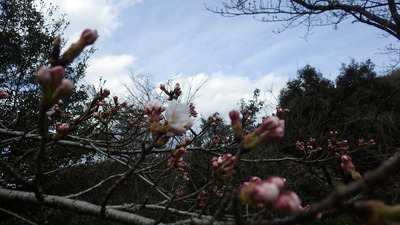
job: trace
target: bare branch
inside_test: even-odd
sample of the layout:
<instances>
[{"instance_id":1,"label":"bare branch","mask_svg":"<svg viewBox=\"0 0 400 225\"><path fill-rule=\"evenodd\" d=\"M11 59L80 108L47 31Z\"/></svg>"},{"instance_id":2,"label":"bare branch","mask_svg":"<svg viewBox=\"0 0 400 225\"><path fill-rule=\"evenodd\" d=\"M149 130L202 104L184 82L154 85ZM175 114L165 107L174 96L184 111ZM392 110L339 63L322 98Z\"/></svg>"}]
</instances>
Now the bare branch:
<instances>
[{"instance_id":1,"label":"bare branch","mask_svg":"<svg viewBox=\"0 0 400 225\"><path fill-rule=\"evenodd\" d=\"M42 201L38 201L34 193L5 189L0 187L0 198L4 200L9 200L13 201L47 205L56 208L60 208L69 210L101 218L126 224L151 225L154 223L154 220L143 217L138 215L117 210L105 208L104 213L101 213L101 207L87 202L77 200L73 200L63 197L56 196L52 195L43 195Z\"/></svg>"}]
</instances>

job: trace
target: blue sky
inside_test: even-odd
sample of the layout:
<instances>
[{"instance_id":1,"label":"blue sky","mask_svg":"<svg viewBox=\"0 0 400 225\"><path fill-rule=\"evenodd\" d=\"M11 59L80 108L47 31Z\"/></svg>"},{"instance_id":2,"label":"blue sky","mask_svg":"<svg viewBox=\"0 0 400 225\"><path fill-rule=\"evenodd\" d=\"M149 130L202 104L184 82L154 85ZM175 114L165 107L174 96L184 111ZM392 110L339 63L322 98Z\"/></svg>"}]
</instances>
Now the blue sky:
<instances>
[{"instance_id":1,"label":"blue sky","mask_svg":"<svg viewBox=\"0 0 400 225\"><path fill-rule=\"evenodd\" d=\"M339 25L337 30L327 27L316 27L306 40L302 38L305 34L305 27L293 28L278 34L273 33L280 28L280 24L263 23L246 16L226 18L206 10L204 4L212 7L221 5L221 1L211 0L172 0L168 1L144 0L47 0L59 6L59 13L65 13L67 21L72 22L65 34L69 40L76 40L83 29L88 28L98 29L100 36L95 46L98 49L91 58L85 83L97 83L99 75L104 78L111 90L123 95L122 83L129 83L129 73L150 74L155 83L163 82L172 77L184 84L189 81L196 83L207 80L195 101L197 108L204 117L215 111L226 113L235 106L240 98L250 99L254 88L261 88L262 97L273 104L280 90L289 79L296 77L296 70L309 64L321 71L326 78L334 79L338 74L341 63L349 63L351 58L361 61L370 58L377 66L377 72L382 71L389 60L388 55L378 54L388 43L395 43L394 37L382 38L382 32L369 26L348 21Z\"/></svg>"}]
</instances>

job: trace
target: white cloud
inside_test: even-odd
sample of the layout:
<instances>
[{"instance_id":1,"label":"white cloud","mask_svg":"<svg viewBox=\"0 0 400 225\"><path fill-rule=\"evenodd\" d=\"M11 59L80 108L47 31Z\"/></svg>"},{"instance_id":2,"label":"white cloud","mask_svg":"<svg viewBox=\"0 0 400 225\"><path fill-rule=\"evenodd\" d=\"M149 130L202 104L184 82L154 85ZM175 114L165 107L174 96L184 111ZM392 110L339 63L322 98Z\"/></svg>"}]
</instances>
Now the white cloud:
<instances>
[{"instance_id":1,"label":"white cloud","mask_svg":"<svg viewBox=\"0 0 400 225\"><path fill-rule=\"evenodd\" d=\"M105 55L100 57L89 59L89 65L86 71L87 73L82 82L89 84L94 84L97 88L99 85L100 78L106 81L104 87L110 89L112 95L124 95L125 89L126 88L122 85L129 80L130 73L129 68L135 63L136 59L133 55Z\"/></svg>"},{"instance_id":2,"label":"white cloud","mask_svg":"<svg viewBox=\"0 0 400 225\"><path fill-rule=\"evenodd\" d=\"M122 10L137 3L141 2L141 0L45 0L46 5L47 4L51 3L59 7L59 8L55 15L55 19L59 17L63 14L67 14L65 18L70 24L65 33L66 38L74 41L78 40L80 35L83 30L88 28L93 29L97 29L100 35L104 37L111 37L120 25L119 16Z\"/></svg>"},{"instance_id":3,"label":"white cloud","mask_svg":"<svg viewBox=\"0 0 400 225\"><path fill-rule=\"evenodd\" d=\"M250 78L245 76L231 75L220 73L214 73L210 76L201 73L191 77L184 77L180 74L175 80L183 84L183 95L187 89L187 83L195 84L200 84L204 81L207 80L205 84L201 88L194 101L197 110L204 119L216 112L220 112L222 117L227 118L230 110L239 109L238 103L241 98L247 101L253 99L253 93L256 88L259 88L261 92L260 98L266 100L266 104L271 104L274 108L276 103L274 96L277 97L280 90L285 84L287 80L286 77L279 77L271 73L266 75L260 76L256 78Z\"/></svg>"}]
</instances>

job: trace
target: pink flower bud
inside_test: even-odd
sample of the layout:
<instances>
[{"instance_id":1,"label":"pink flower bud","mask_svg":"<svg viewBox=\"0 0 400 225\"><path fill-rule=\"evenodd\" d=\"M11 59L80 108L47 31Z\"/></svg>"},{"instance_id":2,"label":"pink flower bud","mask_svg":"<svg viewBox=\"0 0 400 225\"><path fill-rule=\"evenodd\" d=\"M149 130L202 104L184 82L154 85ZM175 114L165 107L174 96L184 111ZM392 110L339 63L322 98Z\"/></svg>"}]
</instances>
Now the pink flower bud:
<instances>
[{"instance_id":1,"label":"pink flower bud","mask_svg":"<svg viewBox=\"0 0 400 225\"><path fill-rule=\"evenodd\" d=\"M218 163L218 158L217 157L213 157L212 160L212 166L215 168L217 168L219 164Z\"/></svg>"},{"instance_id":2,"label":"pink flower bud","mask_svg":"<svg viewBox=\"0 0 400 225\"><path fill-rule=\"evenodd\" d=\"M206 192L205 190L201 190L199 193L199 196L203 196L207 193Z\"/></svg>"},{"instance_id":3,"label":"pink flower bud","mask_svg":"<svg viewBox=\"0 0 400 225\"><path fill-rule=\"evenodd\" d=\"M300 199L295 192L291 191L286 191L285 193L281 194L275 203L274 206L276 209L281 210L289 214L292 214L297 212L300 211L301 207L301 201Z\"/></svg>"},{"instance_id":4,"label":"pink flower bud","mask_svg":"<svg viewBox=\"0 0 400 225\"><path fill-rule=\"evenodd\" d=\"M180 171L185 170L188 166L188 164L187 163L183 161L178 161L180 162L176 163L176 166L175 166L178 171Z\"/></svg>"},{"instance_id":5,"label":"pink flower bud","mask_svg":"<svg viewBox=\"0 0 400 225\"><path fill-rule=\"evenodd\" d=\"M213 174L214 178L216 178L220 180L225 180L230 177L231 174L230 174L233 169L233 163L235 159L235 157L230 154L226 154L228 155L221 156L217 158L218 157L214 157L212 158Z\"/></svg>"},{"instance_id":6,"label":"pink flower bud","mask_svg":"<svg viewBox=\"0 0 400 225\"><path fill-rule=\"evenodd\" d=\"M296 147L296 149L303 151L305 150L304 143L299 141L296 141L295 145Z\"/></svg>"},{"instance_id":7,"label":"pink flower bud","mask_svg":"<svg viewBox=\"0 0 400 225\"><path fill-rule=\"evenodd\" d=\"M68 123L60 124L62 123L57 122L56 125L56 129L57 133L64 133L68 131L70 126Z\"/></svg>"},{"instance_id":8,"label":"pink flower bud","mask_svg":"<svg viewBox=\"0 0 400 225\"><path fill-rule=\"evenodd\" d=\"M65 75L65 71L63 67L61 66L57 66L50 69L50 74L51 78L53 81L52 83L58 86L62 83L61 82Z\"/></svg>"},{"instance_id":9,"label":"pink flower bud","mask_svg":"<svg viewBox=\"0 0 400 225\"><path fill-rule=\"evenodd\" d=\"M145 111L149 116L152 115L153 112L155 112L159 114L163 111L164 111L164 108L162 104L159 100L155 99L156 100L151 101L147 103L146 103L145 107Z\"/></svg>"},{"instance_id":10,"label":"pink flower bud","mask_svg":"<svg viewBox=\"0 0 400 225\"><path fill-rule=\"evenodd\" d=\"M263 121L261 125L257 130L262 131L270 130L274 129L279 126L280 121L278 117L274 116L267 116Z\"/></svg>"},{"instance_id":11,"label":"pink flower bud","mask_svg":"<svg viewBox=\"0 0 400 225\"><path fill-rule=\"evenodd\" d=\"M81 37L79 41L81 43L85 46L90 45L94 43L98 37L98 35L97 30L96 30L87 29L83 31Z\"/></svg>"},{"instance_id":12,"label":"pink flower bud","mask_svg":"<svg viewBox=\"0 0 400 225\"><path fill-rule=\"evenodd\" d=\"M187 151L185 148L181 147L182 148L177 149L174 151L173 151L172 155L175 157L180 157L184 155Z\"/></svg>"},{"instance_id":13,"label":"pink flower bud","mask_svg":"<svg viewBox=\"0 0 400 225\"><path fill-rule=\"evenodd\" d=\"M160 84L159 88L164 91L165 90L166 90L165 84Z\"/></svg>"},{"instance_id":14,"label":"pink flower bud","mask_svg":"<svg viewBox=\"0 0 400 225\"><path fill-rule=\"evenodd\" d=\"M286 180L285 178L281 178L277 176L272 176L274 177L270 177L265 181L276 185L280 190L284 188L286 184Z\"/></svg>"},{"instance_id":15,"label":"pink flower bud","mask_svg":"<svg viewBox=\"0 0 400 225\"><path fill-rule=\"evenodd\" d=\"M233 110L229 112L229 116L231 120L231 124L234 125L240 123L239 112L237 110Z\"/></svg>"},{"instance_id":16,"label":"pink flower bud","mask_svg":"<svg viewBox=\"0 0 400 225\"><path fill-rule=\"evenodd\" d=\"M173 164L175 160L173 157L169 157L167 160L167 166L169 167L173 166Z\"/></svg>"},{"instance_id":17,"label":"pink flower bud","mask_svg":"<svg viewBox=\"0 0 400 225\"><path fill-rule=\"evenodd\" d=\"M110 90L108 89L103 89L102 94L106 97L110 95Z\"/></svg>"},{"instance_id":18,"label":"pink flower bud","mask_svg":"<svg viewBox=\"0 0 400 225\"><path fill-rule=\"evenodd\" d=\"M273 130L267 131L261 134L261 138L265 140L273 140L281 138L284 136L284 130L283 126L281 127L277 127L277 128Z\"/></svg>"},{"instance_id":19,"label":"pink flower bud","mask_svg":"<svg viewBox=\"0 0 400 225\"><path fill-rule=\"evenodd\" d=\"M189 177L188 172L185 172L183 175L183 181L189 181Z\"/></svg>"},{"instance_id":20,"label":"pink flower bud","mask_svg":"<svg viewBox=\"0 0 400 225\"><path fill-rule=\"evenodd\" d=\"M354 170L355 168L353 162L352 164L352 160L351 157L347 155L344 155L341 157L342 163L341 165L344 171Z\"/></svg>"},{"instance_id":21,"label":"pink flower bud","mask_svg":"<svg viewBox=\"0 0 400 225\"><path fill-rule=\"evenodd\" d=\"M255 187L250 191L249 196L250 198L256 202L268 203L272 203L276 201L278 199L280 192L277 186L274 184L267 182L263 181L258 183L257 183Z\"/></svg>"},{"instance_id":22,"label":"pink flower bud","mask_svg":"<svg viewBox=\"0 0 400 225\"><path fill-rule=\"evenodd\" d=\"M255 134L259 134L261 138L268 141L269 140L279 139L279 138L283 137L284 133L284 120L279 120L279 118L275 116L270 116L263 120L262 125L255 130Z\"/></svg>"},{"instance_id":23,"label":"pink flower bud","mask_svg":"<svg viewBox=\"0 0 400 225\"><path fill-rule=\"evenodd\" d=\"M261 179L260 178L256 176L253 176L249 179L249 183L257 183L261 181Z\"/></svg>"},{"instance_id":24,"label":"pink flower bud","mask_svg":"<svg viewBox=\"0 0 400 225\"><path fill-rule=\"evenodd\" d=\"M68 79L63 79L60 86L59 87L60 94L63 95L70 93L74 89L74 85L72 80Z\"/></svg>"},{"instance_id":25,"label":"pink flower bud","mask_svg":"<svg viewBox=\"0 0 400 225\"><path fill-rule=\"evenodd\" d=\"M51 78L50 77L50 69L48 67L44 66L40 66L37 72L36 77L37 80L41 86L44 86L50 83Z\"/></svg>"},{"instance_id":26,"label":"pink flower bud","mask_svg":"<svg viewBox=\"0 0 400 225\"><path fill-rule=\"evenodd\" d=\"M9 97L8 93L4 90L2 89L0 89L0 99L4 99Z\"/></svg>"}]
</instances>

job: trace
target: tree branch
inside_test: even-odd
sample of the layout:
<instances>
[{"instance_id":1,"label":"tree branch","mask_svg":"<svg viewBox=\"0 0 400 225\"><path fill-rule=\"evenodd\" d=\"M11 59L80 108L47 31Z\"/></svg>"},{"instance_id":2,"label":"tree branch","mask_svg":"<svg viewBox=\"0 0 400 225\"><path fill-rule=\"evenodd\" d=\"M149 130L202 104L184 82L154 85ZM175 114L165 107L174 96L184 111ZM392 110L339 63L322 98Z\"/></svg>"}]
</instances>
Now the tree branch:
<instances>
[{"instance_id":1,"label":"tree branch","mask_svg":"<svg viewBox=\"0 0 400 225\"><path fill-rule=\"evenodd\" d=\"M134 214L121 211L113 209L106 208L103 215L100 213L101 207L84 201L74 200L63 197L56 196L52 195L43 195L43 198L41 202L37 200L34 193L12 190L0 188L0 199L13 201L47 205L56 208L66 209L80 213L97 217L126 224L151 225L154 223L154 220Z\"/></svg>"}]
</instances>

